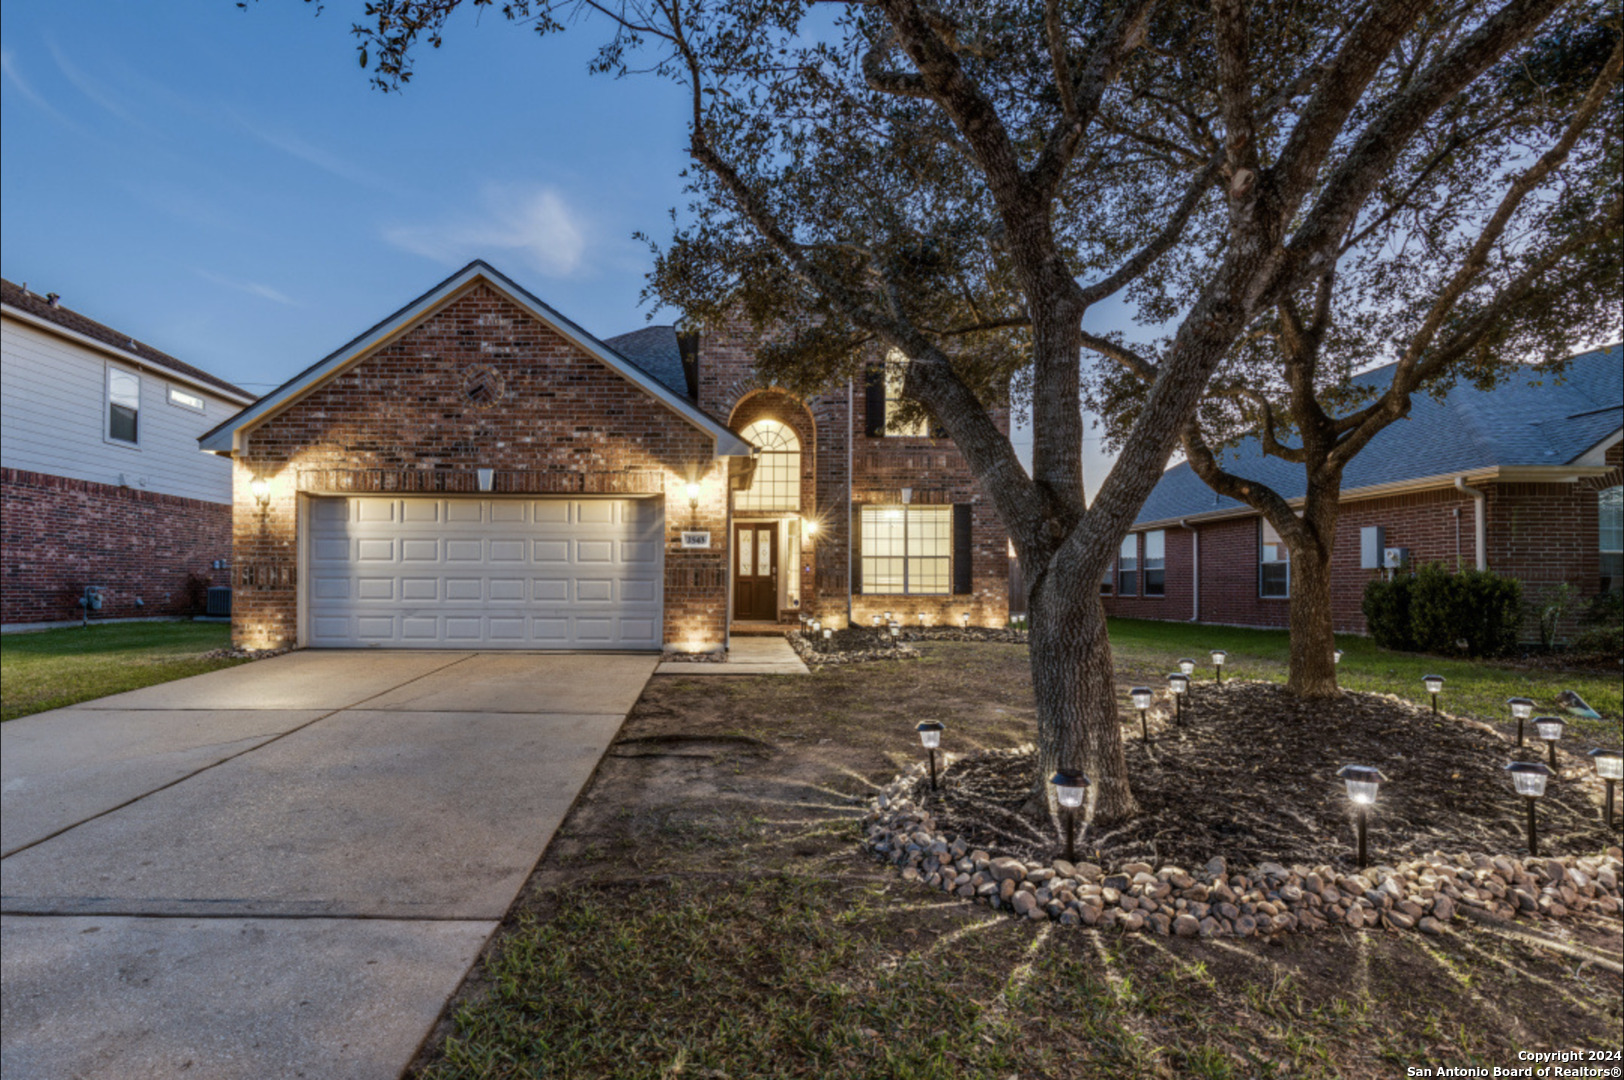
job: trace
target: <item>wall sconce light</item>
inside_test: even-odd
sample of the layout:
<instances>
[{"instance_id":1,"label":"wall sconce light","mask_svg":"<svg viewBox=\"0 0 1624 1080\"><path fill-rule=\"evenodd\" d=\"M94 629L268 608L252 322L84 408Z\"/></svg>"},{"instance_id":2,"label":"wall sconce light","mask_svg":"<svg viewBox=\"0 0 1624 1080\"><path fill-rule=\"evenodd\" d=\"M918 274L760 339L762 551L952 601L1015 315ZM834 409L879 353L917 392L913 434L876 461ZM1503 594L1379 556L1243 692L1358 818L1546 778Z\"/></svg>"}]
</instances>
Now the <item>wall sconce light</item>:
<instances>
[{"instance_id":1,"label":"wall sconce light","mask_svg":"<svg viewBox=\"0 0 1624 1080\"><path fill-rule=\"evenodd\" d=\"M255 500L262 509L268 507L270 499L270 482L261 476L251 481L250 490Z\"/></svg>"},{"instance_id":2,"label":"wall sconce light","mask_svg":"<svg viewBox=\"0 0 1624 1080\"><path fill-rule=\"evenodd\" d=\"M477 468L478 491L483 492L489 492L493 490L494 473L494 469L490 468Z\"/></svg>"},{"instance_id":3,"label":"wall sconce light","mask_svg":"<svg viewBox=\"0 0 1624 1080\"><path fill-rule=\"evenodd\" d=\"M810 545L818 530L818 524L815 520L807 519L803 519L802 526L803 542Z\"/></svg>"},{"instance_id":4,"label":"wall sconce light","mask_svg":"<svg viewBox=\"0 0 1624 1080\"><path fill-rule=\"evenodd\" d=\"M686 492L691 510L697 510L700 494L700 485L696 482L689 482L686 486Z\"/></svg>"}]
</instances>

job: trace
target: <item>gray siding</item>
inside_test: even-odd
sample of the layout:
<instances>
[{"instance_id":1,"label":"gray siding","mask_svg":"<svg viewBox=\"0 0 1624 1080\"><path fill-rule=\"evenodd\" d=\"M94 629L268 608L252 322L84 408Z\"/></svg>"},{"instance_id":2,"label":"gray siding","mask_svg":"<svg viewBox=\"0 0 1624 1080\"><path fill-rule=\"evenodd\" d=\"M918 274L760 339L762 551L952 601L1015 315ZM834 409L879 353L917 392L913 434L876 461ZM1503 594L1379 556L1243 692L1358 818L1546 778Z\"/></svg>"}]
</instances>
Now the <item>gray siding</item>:
<instances>
[{"instance_id":1,"label":"gray siding","mask_svg":"<svg viewBox=\"0 0 1624 1080\"><path fill-rule=\"evenodd\" d=\"M197 437L237 412L240 407L194 385L171 380L8 317L0 326L0 466L226 504L231 503L231 461L198 450ZM106 370L109 364L137 372L141 381L139 448L107 441L106 437ZM205 399L203 413L168 402L169 385Z\"/></svg>"}]
</instances>

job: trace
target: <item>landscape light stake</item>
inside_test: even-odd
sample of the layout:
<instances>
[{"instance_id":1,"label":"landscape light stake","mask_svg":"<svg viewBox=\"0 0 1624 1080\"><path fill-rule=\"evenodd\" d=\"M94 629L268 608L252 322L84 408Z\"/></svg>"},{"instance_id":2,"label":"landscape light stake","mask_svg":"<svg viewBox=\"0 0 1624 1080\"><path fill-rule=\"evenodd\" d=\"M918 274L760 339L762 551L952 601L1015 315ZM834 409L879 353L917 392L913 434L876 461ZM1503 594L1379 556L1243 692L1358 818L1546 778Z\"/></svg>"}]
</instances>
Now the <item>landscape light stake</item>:
<instances>
[{"instance_id":1,"label":"landscape light stake","mask_svg":"<svg viewBox=\"0 0 1624 1080\"><path fill-rule=\"evenodd\" d=\"M1561 739L1565 724L1560 718L1549 716L1535 718L1534 725L1538 737L1547 743L1549 754L1548 765L1554 771L1558 766L1556 755L1556 744Z\"/></svg>"},{"instance_id":2,"label":"landscape light stake","mask_svg":"<svg viewBox=\"0 0 1624 1080\"><path fill-rule=\"evenodd\" d=\"M915 728L919 734L922 744L929 754L931 786L932 790L937 790L938 784L936 761L936 751L939 746L944 726L941 722L933 720L921 721Z\"/></svg>"},{"instance_id":3,"label":"landscape light stake","mask_svg":"<svg viewBox=\"0 0 1624 1080\"><path fill-rule=\"evenodd\" d=\"M1367 867L1367 816L1369 807L1375 803L1380 784L1386 781L1386 777L1373 767L1346 765L1339 770L1337 776L1344 779L1348 795L1357 808L1357 867L1362 870Z\"/></svg>"},{"instance_id":4,"label":"landscape light stake","mask_svg":"<svg viewBox=\"0 0 1624 1080\"><path fill-rule=\"evenodd\" d=\"M889 622L888 626L892 648L898 647L900 643L900 635L901 625L899 621L894 620Z\"/></svg>"},{"instance_id":5,"label":"landscape light stake","mask_svg":"<svg viewBox=\"0 0 1624 1080\"><path fill-rule=\"evenodd\" d=\"M1181 673L1173 673L1168 676L1169 687L1175 701L1175 722L1182 727L1182 697L1188 690L1190 681L1188 676Z\"/></svg>"},{"instance_id":6,"label":"landscape light stake","mask_svg":"<svg viewBox=\"0 0 1624 1080\"><path fill-rule=\"evenodd\" d=\"M1215 670L1215 678L1217 683L1221 685L1222 681L1222 673L1223 667L1227 658L1227 652L1223 650L1212 650L1210 654L1211 660Z\"/></svg>"},{"instance_id":7,"label":"landscape light stake","mask_svg":"<svg viewBox=\"0 0 1624 1080\"><path fill-rule=\"evenodd\" d=\"M1535 702L1530 699L1522 697L1508 698L1506 702L1517 722L1517 740L1516 745L1520 747L1524 746L1524 722L1532 717Z\"/></svg>"},{"instance_id":8,"label":"landscape light stake","mask_svg":"<svg viewBox=\"0 0 1624 1080\"><path fill-rule=\"evenodd\" d=\"M1143 742L1149 743L1148 730L1147 711L1153 700L1153 691L1147 687L1134 687L1129 693L1134 706L1139 712L1141 720Z\"/></svg>"},{"instance_id":9,"label":"landscape light stake","mask_svg":"<svg viewBox=\"0 0 1624 1080\"><path fill-rule=\"evenodd\" d=\"M1624 754L1617 750L1597 748L1590 751L1588 755L1594 763L1598 776L1604 781L1605 793L1604 824L1609 828L1613 826L1614 796L1615 786L1620 779L1624 779Z\"/></svg>"},{"instance_id":10,"label":"landscape light stake","mask_svg":"<svg viewBox=\"0 0 1624 1080\"><path fill-rule=\"evenodd\" d=\"M1074 772L1062 770L1056 772L1050 782L1056 787L1057 799L1062 809L1065 829L1066 861L1074 863L1078 860L1075 847L1076 811L1082 806L1085 790L1091 782L1081 770Z\"/></svg>"},{"instance_id":11,"label":"landscape light stake","mask_svg":"<svg viewBox=\"0 0 1624 1080\"><path fill-rule=\"evenodd\" d=\"M1445 681L1443 677L1436 675L1424 675L1423 680L1425 688L1431 697L1431 710L1434 715L1438 715L1438 696L1441 692Z\"/></svg>"},{"instance_id":12,"label":"landscape light stake","mask_svg":"<svg viewBox=\"0 0 1624 1080\"><path fill-rule=\"evenodd\" d=\"M1339 666L1344 654L1343 650L1339 649L1335 649L1333 652L1333 666Z\"/></svg>"},{"instance_id":13,"label":"landscape light stake","mask_svg":"<svg viewBox=\"0 0 1624 1080\"><path fill-rule=\"evenodd\" d=\"M1196 665L1196 661L1190 658L1183 658L1178 661L1178 665L1181 673L1187 676L1193 675Z\"/></svg>"},{"instance_id":14,"label":"landscape light stake","mask_svg":"<svg viewBox=\"0 0 1624 1080\"><path fill-rule=\"evenodd\" d=\"M1544 795L1551 771L1546 765L1536 762L1512 762L1505 767L1511 773L1516 792L1525 799L1527 806L1527 845L1529 856L1538 856L1536 825L1536 801Z\"/></svg>"}]
</instances>

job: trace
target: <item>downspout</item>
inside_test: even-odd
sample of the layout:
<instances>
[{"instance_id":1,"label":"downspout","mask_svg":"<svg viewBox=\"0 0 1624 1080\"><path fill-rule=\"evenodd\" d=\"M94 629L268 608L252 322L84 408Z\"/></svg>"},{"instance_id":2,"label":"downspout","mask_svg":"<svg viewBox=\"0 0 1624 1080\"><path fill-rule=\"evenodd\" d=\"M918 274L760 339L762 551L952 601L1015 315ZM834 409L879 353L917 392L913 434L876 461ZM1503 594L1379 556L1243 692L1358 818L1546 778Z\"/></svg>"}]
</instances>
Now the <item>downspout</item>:
<instances>
[{"instance_id":1,"label":"downspout","mask_svg":"<svg viewBox=\"0 0 1624 1080\"><path fill-rule=\"evenodd\" d=\"M1187 519L1181 518L1178 523L1181 528L1189 532L1192 538L1192 614L1189 621L1193 623L1200 621L1200 579L1199 530L1189 524Z\"/></svg>"},{"instance_id":2,"label":"downspout","mask_svg":"<svg viewBox=\"0 0 1624 1080\"><path fill-rule=\"evenodd\" d=\"M1486 492L1469 486L1465 482L1465 475L1456 476L1454 485L1457 490L1470 496L1474 500L1475 516L1474 540L1475 544L1475 565L1477 570L1484 571L1488 569L1486 546Z\"/></svg>"}]
</instances>

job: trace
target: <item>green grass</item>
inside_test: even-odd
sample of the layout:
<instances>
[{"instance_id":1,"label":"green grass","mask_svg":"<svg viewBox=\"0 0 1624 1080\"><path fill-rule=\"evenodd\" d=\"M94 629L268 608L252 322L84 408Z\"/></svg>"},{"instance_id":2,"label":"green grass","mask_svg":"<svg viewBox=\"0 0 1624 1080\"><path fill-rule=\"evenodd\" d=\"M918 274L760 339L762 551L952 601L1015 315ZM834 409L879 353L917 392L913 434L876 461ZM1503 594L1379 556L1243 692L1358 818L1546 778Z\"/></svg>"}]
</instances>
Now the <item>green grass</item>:
<instances>
[{"instance_id":1,"label":"green grass","mask_svg":"<svg viewBox=\"0 0 1624 1080\"><path fill-rule=\"evenodd\" d=\"M1439 707L1453 714L1499 722L1510 718L1504 703L1509 696L1526 696L1536 701L1539 712L1563 716L1575 736L1617 739L1624 706L1624 685L1617 672L1553 671L1491 661L1454 659L1388 651L1364 637L1349 635L1336 638L1344 653L1337 677L1345 689L1393 694L1425 705L1429 700L1421 681L1425 674L1438 674L1446 680ZM1117 618L1109 620L1110 641L1118 668L1148 679L1175 670L1180 657L1197 659L1197 680L1212 678L1209 650L1222 647L1228 653L1224 676L1285 682L1289 656L1288 632L1281 630L1263 630ZM1575 690L1606 719L1592 722L1568 715L1555 698L1561 690Z\"/></svg>"},{"instance_id":2,"label":"green grass","mask_svg":"<svg viewBox=\"0 0 1624 1080\"><path fill-rule=\"evenodd\" d=\"M186 622L141 622L9 634L0 640L0 722L26 715L210 671L243 662L230 659L204 659L202 654L229 646L229 627L223 624Z\"/></svg>"}]
</instances>

